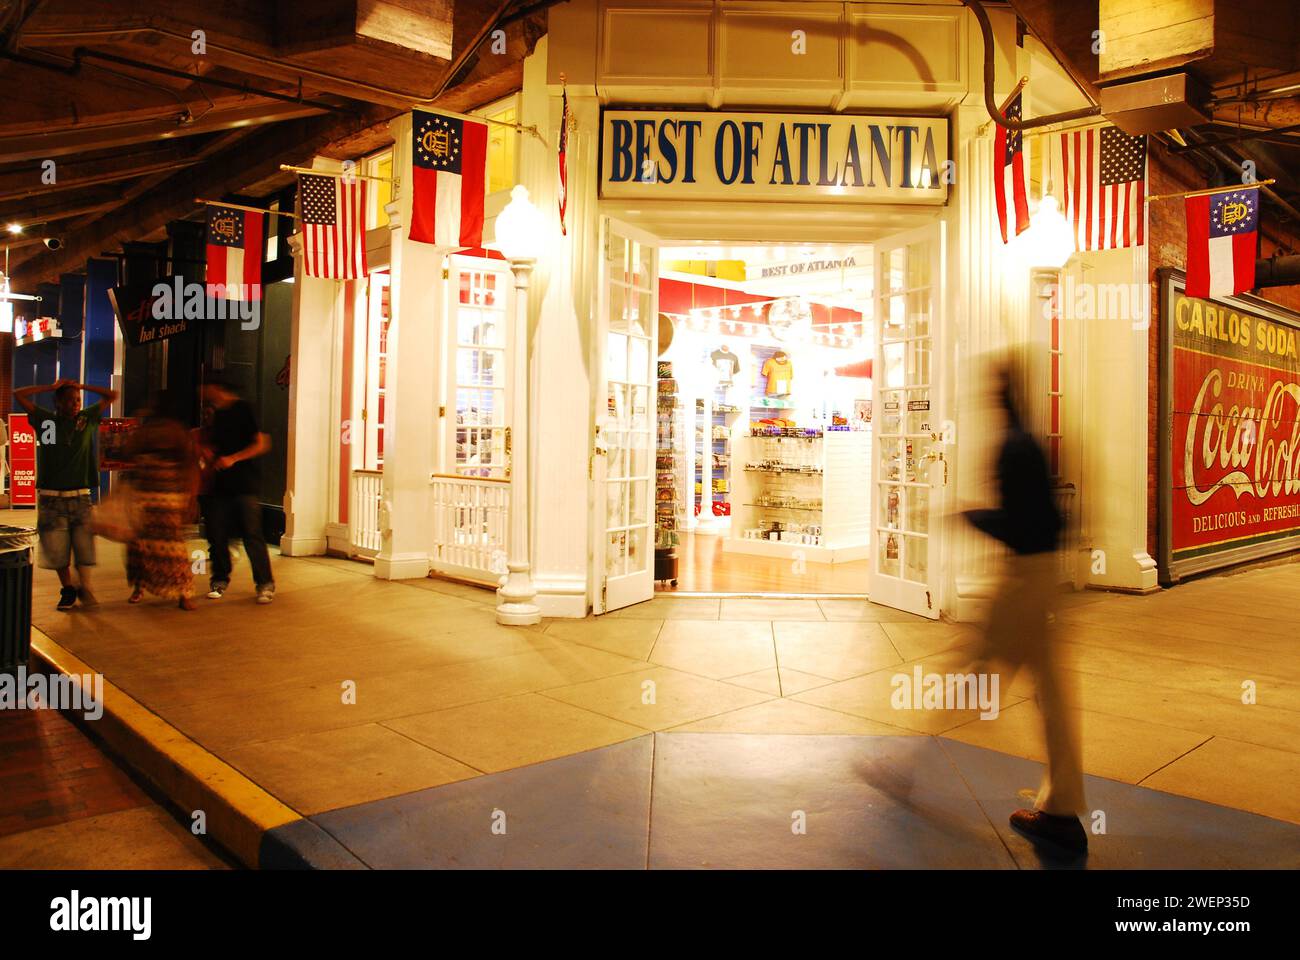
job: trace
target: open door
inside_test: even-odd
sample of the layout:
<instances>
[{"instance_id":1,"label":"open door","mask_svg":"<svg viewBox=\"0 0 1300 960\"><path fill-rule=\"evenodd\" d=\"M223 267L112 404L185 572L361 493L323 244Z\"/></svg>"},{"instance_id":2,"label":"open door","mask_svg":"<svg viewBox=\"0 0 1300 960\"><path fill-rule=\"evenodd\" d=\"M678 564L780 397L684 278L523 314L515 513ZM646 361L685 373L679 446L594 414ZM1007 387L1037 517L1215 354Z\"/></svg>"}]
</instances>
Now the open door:
<instances>
[{"instance_id":1,"label":"open door","mask_svg":"<svg viewBox=\"0 0 1300 960\"><path fill-rule=\"evenodd\" d=\"M595 565L598 581L592 603L597 615L653 597L654 542L654 447L656 432L657 251L650 237L607 219L602 222L602 262L596 348L598 352L594 442L591 471L595 495Z\"/></svg>"},{"instance_id":2,"label":"open door","mask_svg":"<svg viewBox=\"0 0 1300 960\"><path fill-rule=\"evenodd\" d=\"M874 456L871 600L933 619L939 617L938 581L940 519L948 466L944 461L944 440L937 387L940 377L934 359L943 355L936 342L942 331L944 224L936 223L883 240L876 246L876 348L873 384Z\"/></svg>"}]
</instances>

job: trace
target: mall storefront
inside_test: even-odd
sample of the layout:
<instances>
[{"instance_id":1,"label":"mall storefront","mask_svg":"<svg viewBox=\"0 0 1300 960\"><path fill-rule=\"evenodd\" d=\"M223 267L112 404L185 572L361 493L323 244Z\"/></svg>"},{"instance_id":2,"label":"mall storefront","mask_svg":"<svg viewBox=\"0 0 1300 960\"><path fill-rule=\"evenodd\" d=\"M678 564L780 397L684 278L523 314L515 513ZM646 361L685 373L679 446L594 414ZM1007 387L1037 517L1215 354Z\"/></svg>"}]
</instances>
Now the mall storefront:
<instances>
[{"instance_id":1,"label":"mall storefront","mask_svg":"<svg viewBox=\"0 0 1300 960\"><path fill-rule=\"evenodd\" d=\"M988 447L999 425L985 395L987 357L1013 344L1029 363L1027 389L1070 523L1062 576L1076 585L1151 590L1156 570L1146 550L1146 302L1071 324L1053 310L1052 288L1070 276L1145 287L1145 248L1076 255L1063 271L1037 272L1001 244L993 199L993 130L979 89L983 52L968 11L954 4L756 3L618 3L575 0L550 10L550 31L526 62L517 118L542 136L517 135L513 170L553 229L529 290L528 396L513 398L501 373L521 352L508 333L514 298L509 265L481 250L454 254L408 240L410 117L395 121L392 169L399 173L383 225L372 232L371 268L387 278L347 284L299 278L287 552L371 555L377 577L406 578L438 573L491 584L502 575L507 548L511 427L528 418L530 577L544 616L585 617L649 599L657 590L772 595L860 595L928 617L976 615L997 572L998 552L951 514L993 498ZM1042 52L1017 46L1014 17L995 15L997 92L1002 98L1024 74L1059 87L1062 74ZM564 91L570 107L566 233L560 234L555 150ZM485 243L506 196L489 194ZM361 343L382 345L383 362L359 361Z\"/></svg>"}]
</instances>

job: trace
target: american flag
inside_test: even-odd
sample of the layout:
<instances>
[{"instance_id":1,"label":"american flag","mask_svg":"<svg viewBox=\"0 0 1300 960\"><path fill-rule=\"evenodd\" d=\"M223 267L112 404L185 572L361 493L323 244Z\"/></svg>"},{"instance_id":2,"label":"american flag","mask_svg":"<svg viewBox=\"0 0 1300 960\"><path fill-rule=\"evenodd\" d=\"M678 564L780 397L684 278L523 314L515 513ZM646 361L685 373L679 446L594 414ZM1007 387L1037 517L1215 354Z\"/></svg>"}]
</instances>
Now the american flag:
<instances>
[{"instance_id":1,"label":"american flag","mask_svg":"<svg viewBox=\"0 0 1300 960\"><path fill-rule=\"evenodd\" d=\"M1145 187L1147 143L1145 135L1131 136L1114 126L1064 132L1050 138L1051 161L1053 172L1053 192L1059 199L1063 215L1072 224L1078 251L1141 246L1145 241Z\"/></svg>"},{"instance_id":2,"label":"american flag","mask_svg":"<svg viewBox=\"0 0 1300 960\"><path fill-rule=\"evenodd\" d=\"M1014 214L1014 233L1018 235L1029 226L1029 217L1024 162L1022 133L997 125L994 146L994 191L1002 240L1005 244L1009 238L1009 211ZM1008 119L1021 120L1021 97L1018 93L1008 105L1005 112Z\"/></svg>"},{"instance_id":3,"label":"american flag","mask_svg":"<svg viewBox=\"0 0 1300 960\"><path fill-rule=\"evenodd\" d=\"M567 142L570 117L567 99L567 91L562 91L562 113L558 147L558 184L557 199L562 235L567 235L565 220L567 205Z\"/></svg>"},{"instance_id":4,"label":"american flag","mask_svg":"<svg viewBox=\"0 0 1300 960\"><path fill-rule=\"evenodd\" d=\"M305 272L307 276L332 279L359 279L368 276L365 244L366 182L358 178L304 174L299 176Z\"/></svg>"},{"instance_id":5,"label":"american flag","mask_svg":"<svg viewBox=\"0 0 1300 960\"><path fill-rule=\"evenodd\" d=\"M448 248L476 248L482 245L486 188L487 124L417 110L412 113L412 218L409 239Z\"/></svg>"},{"instance_id":6,"label":"american flag","mask_svg":"<svg viewBox=\"0 0 1300 960\"><path fill-rule=\"evenodd\" d=\"M256 301L261 300L261 272L265 214L226 206L209 205L207 215L206 248L206 279L208 296L220 299Z\"/></svg>"}]
</instances>

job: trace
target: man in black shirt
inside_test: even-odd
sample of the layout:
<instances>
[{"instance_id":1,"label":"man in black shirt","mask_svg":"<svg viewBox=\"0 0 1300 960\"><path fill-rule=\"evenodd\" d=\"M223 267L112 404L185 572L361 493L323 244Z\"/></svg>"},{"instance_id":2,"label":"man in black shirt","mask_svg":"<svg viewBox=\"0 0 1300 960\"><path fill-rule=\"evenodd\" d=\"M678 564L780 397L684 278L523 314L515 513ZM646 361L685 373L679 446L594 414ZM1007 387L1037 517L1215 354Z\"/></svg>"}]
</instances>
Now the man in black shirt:
<instances>
[{"instance_id":1,"label":"man in black shirt","mask_svg":"<svg viewBox=\"0 0 1300 960\"><path fill-rule=\"evenodd\" d=\"M211 381L202 386L203 400L212 410L209 434L214 475L212 492L207 499L204 521L210 549L210 599L220 599L228 587L232 568L229 547L230 536L238 530L251 566L259 603L272 603L275 589L268 552L263 533L260 501L257 493L260 480L259 458L270 450L270 437L259 430L253 408L224 383Z\"/></svg>"},{"instance_id":2,"label":"man in black shirt","mask_svg":"<svg viewBox=\"0 0 1300 960\"><path fill-rule=\"evenodd\" d=\"M1019 378L1016 366L1008 365L999 371L999 401L1008 419L996 466L1000 500L998 509L965 511L968 520L977 528L1005 544L1012 551L1007 574L997 588L984 638L981 660L1005 662L1013 672L1026 665L1034 675L1037 703L1043 719L1048 758L1046 772L1033 809L1016 810L1010 817L1011 826L1039 846L1074 858L1087 853L1087 835L1078 817L1084 803L1080 744L1072 693L1060 661L1060 652L1051 624L1057 589L1057 553L1061 519L1053 498L1049 468L1041 446L1023 422L1016 395Z\"/></svg>"}]
</instances>

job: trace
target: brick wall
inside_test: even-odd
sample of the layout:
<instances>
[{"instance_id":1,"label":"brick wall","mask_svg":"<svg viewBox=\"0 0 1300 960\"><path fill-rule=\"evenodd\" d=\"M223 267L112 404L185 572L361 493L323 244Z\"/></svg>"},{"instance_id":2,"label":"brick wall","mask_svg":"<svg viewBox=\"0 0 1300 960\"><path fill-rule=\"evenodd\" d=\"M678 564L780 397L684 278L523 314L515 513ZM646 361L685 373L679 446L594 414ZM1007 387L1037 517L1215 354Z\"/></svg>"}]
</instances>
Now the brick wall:
<instances>
[{"instance_id":1,"label":"brick wall","mask_svg":"<svg viewBox=\"0 0 1300 960\"><path fill-rule=\"evenodd\" d=\"M1149 555L1155 558L1157 547L1158 433L1160 374L1159 361L1160 327L1159 290L1156 284L1156 270L1162 267L1186 268L1186 230L1184 201L1166 200L1148 204L1148 248L1150 273L1151 317L1148 346L1148 435L1147 546ZM1148 175L1148 196L1206 188L1209 184L1197 166L1184 157L1172 154L1152 139ZM1290 254L1300 253L1300 225L1278 223L1275 208L1264 203L1261 213L1261 257L1269 257L1275 253ZM1300 313L1300 286L1262 288L1258 297Z\"/></svg>"}]
</instances>

